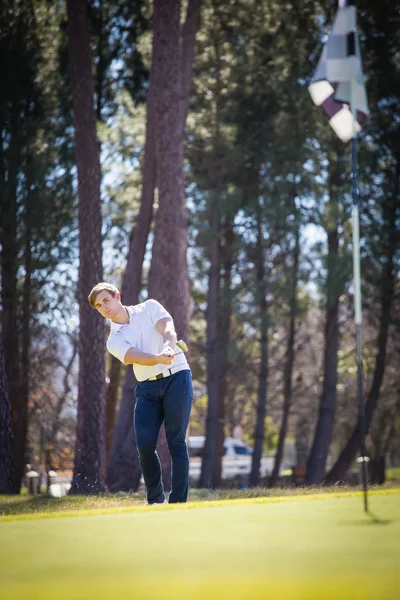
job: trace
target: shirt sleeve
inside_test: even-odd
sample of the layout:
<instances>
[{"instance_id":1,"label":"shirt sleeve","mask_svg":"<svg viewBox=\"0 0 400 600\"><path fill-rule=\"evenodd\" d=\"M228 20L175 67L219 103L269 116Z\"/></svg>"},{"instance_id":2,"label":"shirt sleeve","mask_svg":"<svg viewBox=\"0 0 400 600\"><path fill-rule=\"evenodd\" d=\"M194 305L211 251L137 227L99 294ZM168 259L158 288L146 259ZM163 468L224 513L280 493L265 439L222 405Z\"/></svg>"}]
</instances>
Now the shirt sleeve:
<instances>
[{"instance_id":1,"label":"shirt sleeve","mask_svg":"<svg viewBox=\"0 0 400 600\"><path fill-rule=\"evenodd\" d=\"M145 302L146 307L146 311L150 318L150 319L154 325L160 320L164 318L168 318L168 317L172 319L171 315L168 312L159 302L153 299L150 299Z\"/></svg>"},{"instance_id":2,"label":"shirt sleeve","mask_svg":"<svg viewBox=\"0 0 400 600\"><path fill-rule=\"evenodd\" d=\"M115 357L119 360L124 363L124 358L126 353L129 349L131 347L127 340L123 336L118 333L114 333L109 336L106 346L108 351Z\"/></svg>"}]
</instances>

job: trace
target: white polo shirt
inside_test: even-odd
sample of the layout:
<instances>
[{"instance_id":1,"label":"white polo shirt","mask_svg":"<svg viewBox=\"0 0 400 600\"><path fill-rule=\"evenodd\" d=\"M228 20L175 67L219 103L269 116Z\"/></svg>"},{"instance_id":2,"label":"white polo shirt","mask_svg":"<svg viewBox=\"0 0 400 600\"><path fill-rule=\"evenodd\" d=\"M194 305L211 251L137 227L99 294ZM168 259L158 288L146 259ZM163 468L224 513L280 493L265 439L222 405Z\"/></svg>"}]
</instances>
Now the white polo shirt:
<instances>
[{"instance_id":1,"label":"white polo shirt","mask_svg":"<svg viewBox=\"0 0 400 600\"><path fill-rule=\"evenodd\" d=\"M122 362L128 349L133 347L145 353L158 354L162 351L164 344L163 338L154 325L160 320L171 316L161 304L155 300L150 299L142 303L126 307L130 316L130 322L126 324L120 324L111 321L111 329L107 344L108 351ZM153 366L145 366L133 363L133 369L137 380L142 381L171 369L173 373L189 368L185 355L179 347L175 345L174 350L177 355L171 366L160 363Z\"/></svg>"}]
</instances>

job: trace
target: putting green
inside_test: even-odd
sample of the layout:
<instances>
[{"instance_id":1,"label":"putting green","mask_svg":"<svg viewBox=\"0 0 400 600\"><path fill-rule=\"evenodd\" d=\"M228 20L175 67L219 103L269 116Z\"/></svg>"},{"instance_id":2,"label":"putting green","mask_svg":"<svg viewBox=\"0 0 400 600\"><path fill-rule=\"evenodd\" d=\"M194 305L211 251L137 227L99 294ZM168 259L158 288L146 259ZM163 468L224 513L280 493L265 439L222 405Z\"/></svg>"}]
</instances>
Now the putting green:
<instances>
[{"instance_id":1,"label":"putting green","mask_svg":"<svg viewBox=\"0 0 400 600\"><path fill-rule=\"evenodd\" d=\"M400 494L371 496L370 503L375 519L363 514L361 497L298 500L272 503L226 501L214 507L198 505L191 510L161 506L142 511L90 516L4 521L0 523L0 600L103 600L107 599L164 600L344 600L398 600L400 596Z\"/></svg>"}]
</instances>

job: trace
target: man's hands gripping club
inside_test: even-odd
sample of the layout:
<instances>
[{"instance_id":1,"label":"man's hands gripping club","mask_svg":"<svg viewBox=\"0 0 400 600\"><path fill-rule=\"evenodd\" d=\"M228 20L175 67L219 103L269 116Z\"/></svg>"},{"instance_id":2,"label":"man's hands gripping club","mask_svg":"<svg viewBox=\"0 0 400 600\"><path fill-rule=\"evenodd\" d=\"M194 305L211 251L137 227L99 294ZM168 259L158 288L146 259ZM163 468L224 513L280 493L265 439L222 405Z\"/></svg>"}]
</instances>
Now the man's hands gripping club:
<instances>
[{"instance_id":1,"label":"man's hands gripping club","mask_svg":"<svg viewBox=\"0 0 400 600\"><path fill-rule=\"evenodd\" d=\"M130 348L125 355L124 360L124 364L139 364L145 366L152 366L158 364L164 364L168 366L173 364L176 355L188 351L188 348L186 344L183 340L177 340L177 336L174 327L173 322L171 318L163 318L156 323L156 328L161 335L162 335L164 344L161 353L154 355L142 352L134 347ZM181 352L175 352L173 347L177 345L180 348Z\"/></svg>"},{"instance_id":2,"label":"man's hands gripping club","mask_svg":"<svg viewBox=\"0 0 400 600\"><path fill-rule=\"evenodd\" d=\"M169 360L172 362L164 362L164 360L159 360L164 364L172 364L173 360L174 360L176 355L182 353L186 352L188 351L188 347L185 341L181 339L176 342L176 344L181 350L181 352L175 353L169 342L165 342L163 350L162 352L159 356L165 357L165 360Z\"/></svg>"},{"instance_id":3,"label":"man's hands gripping club","mask_svg":"<svg viewBox=\"0 0 400 600\"><path fill-rule=\"evenodd\" d=\"M159 358L159 362L162 364L170 365L174 362L175 358L175 354L169 343L170 342L165 342L163 349L161 353L157 355Z\"/></svg>"}]
</instances>

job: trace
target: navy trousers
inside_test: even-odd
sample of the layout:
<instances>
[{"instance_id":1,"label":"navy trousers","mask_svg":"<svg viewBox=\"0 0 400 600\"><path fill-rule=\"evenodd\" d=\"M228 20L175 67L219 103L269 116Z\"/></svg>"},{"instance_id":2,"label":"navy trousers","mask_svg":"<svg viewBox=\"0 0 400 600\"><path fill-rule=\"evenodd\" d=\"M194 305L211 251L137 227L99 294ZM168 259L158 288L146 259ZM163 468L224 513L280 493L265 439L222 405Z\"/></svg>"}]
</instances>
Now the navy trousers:
<instances>
[{"instance_id":1,"label":"navy trousers","mask_svg":"<svg viewBox=\"0 0 400 600\"><path fill-rule=\"evenodd\" d=\"M186 442L186 434L192 405L193 393L191 374L190 370L183 370L158 380L140 382L136 389L136 404L134 414L134 423L138 453L142 471L147 491L147 499L149 503L162 503L165 499L162 481L160 461L156 451L156 447L161 426L165 423L166 434L172 465L172 475L171 492L169 496L169 503L186 502L188 494L189 480L189 460Z\"/></svg>"}]
</instances>

